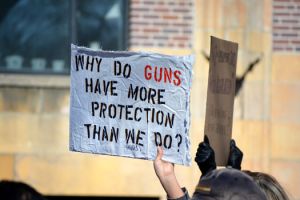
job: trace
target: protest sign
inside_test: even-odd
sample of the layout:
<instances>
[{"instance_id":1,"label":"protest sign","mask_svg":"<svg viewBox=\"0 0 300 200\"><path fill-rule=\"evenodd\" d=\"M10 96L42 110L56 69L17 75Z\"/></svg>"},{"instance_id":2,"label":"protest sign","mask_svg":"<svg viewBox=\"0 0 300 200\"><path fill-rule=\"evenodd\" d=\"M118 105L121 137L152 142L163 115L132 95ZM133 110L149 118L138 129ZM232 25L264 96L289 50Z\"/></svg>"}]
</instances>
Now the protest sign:
<instances>
[{"instance_id":1,"label":"protest sign","mask_svg":"<svg viewBox=\"0 0 300 200\"><path fill-rule=\"evenodd\" d=\"M217 165L223 166L227 164L230 147L230 141L232 133L233 109L234 104L235 88L236 64L237 58L238 44L213 37L211 37L210 63L207 95L206 112L204 133L208 136L211 145L215 152L215 156Z\"/></svg>"},{"instance_id":2,"label":"protest sign","mask_svg":"<svg viewBox=\"0 0 300 200\"><path fill-rule=\"evenodd\" d=\"M71 50L70 127L70 150L74 151L154 160L156 156L157 146L162 146L164 150L164 160L177 164L190 165L191 160L189 152L190 148L189 134L190 116L190 94L193 56L171 56L152 53L147 53L96 51L86 48L72 45Z\"/></svg>"}]
</instances>

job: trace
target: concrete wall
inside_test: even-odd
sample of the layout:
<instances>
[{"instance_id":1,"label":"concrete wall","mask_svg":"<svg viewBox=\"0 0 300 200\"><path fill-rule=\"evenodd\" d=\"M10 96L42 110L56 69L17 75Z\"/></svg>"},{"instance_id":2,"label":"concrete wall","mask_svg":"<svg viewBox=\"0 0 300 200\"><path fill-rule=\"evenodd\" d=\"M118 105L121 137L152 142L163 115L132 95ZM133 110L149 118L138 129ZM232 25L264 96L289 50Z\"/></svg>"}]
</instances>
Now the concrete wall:
<instances>
[{"instance_id":1,"label":"concrete wall","mask_svg":"<svg viewBox=\"0 0 300 200\"><path fill-rule=\"evenodd\" d=\"M129 16L131 22L136 16L147 24L138 26L130 24L129 40L131 45L129 50L144 50L177 55L194 53L196 58L191 99L192 122L190 135L192 146L191 150L193 156L199 143L203 137L208 72L208 63L201 52L209 53L210 35L234 41L239 43L239 49L237 75L241 76L250 62L261 56L261 61L247 77L243 87L235 102L233 136L244 153L243 168L255 171L260 171L271 173L281 182L293 199L300 199L300 145L300 57L299 52L292 50L276 51L273 47L272 32L273 28L272 17L273 0L212 0L176 1L132 0L131 6L135 6L134 13ZM155 175L151 161L147 161L113 157L68 152L69 98L68 77L61 77L14 75L5 75L1 74L0 82L0 179L9 179L25 181L45 194L75 195L148 196L165 197L164 192ZM176 20L188 17L188 24L192 25L192 33L187 31L181 35L185 45L181 46L177 39L173 37L174 32L162 34L169 42L150 42L155 40L154 36L161 34L162 28L144 30L142 26L152 26L150 22L157 21L156 15L162 17L159 13L153 13L145 17L143 8L138 8L147 3L147 12L152 13L155 6L160 5L162 11L155 12L167 12L163 8L172 10L168 14L168 20L175 20L172 15L177 16ZM201 174L194 162L190 168L176 166L176 172L181 185L187 187L191 194ZM183 3L187 2L187 9L181 13L173 11ZM148 42L143 43L141 38L136 37L137 33L143 35L144 31ZM171 30L180 22L166 21ZM185 30L184 24L177 29Z\"/></svg>"}]
</instances>

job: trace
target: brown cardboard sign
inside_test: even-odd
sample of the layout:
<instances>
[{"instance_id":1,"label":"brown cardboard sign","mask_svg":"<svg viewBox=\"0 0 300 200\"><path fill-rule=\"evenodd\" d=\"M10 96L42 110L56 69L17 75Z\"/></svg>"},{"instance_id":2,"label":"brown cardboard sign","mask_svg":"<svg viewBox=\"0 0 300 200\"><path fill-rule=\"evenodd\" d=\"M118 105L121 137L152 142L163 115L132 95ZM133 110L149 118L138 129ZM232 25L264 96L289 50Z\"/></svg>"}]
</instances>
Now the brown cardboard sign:
<instances>
[{"instance_id":1,"label":"brown cardboard sign","mask_svg":"<svg viewBox=\"0 0 300 200\"><path fill-rule=\"evenodd\" d=\"M208 136L210 143L215 152L215 156L217 165L222 166L226 165L228 159L230 147L230 141L232 134L233 111L235 91L236 64L237 60L238 44L211 36L211 40L209 77L208 82L205 123L204 133Z\"/></svg>"}]
</instances>

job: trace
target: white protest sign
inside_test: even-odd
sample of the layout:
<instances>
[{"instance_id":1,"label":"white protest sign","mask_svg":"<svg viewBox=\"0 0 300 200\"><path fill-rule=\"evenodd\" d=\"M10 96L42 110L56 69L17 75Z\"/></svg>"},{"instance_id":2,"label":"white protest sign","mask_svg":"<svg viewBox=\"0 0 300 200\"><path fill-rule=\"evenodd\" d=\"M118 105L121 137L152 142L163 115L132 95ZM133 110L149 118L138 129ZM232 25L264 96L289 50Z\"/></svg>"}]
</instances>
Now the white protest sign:
<instances>
[{"instance_id":1,"label":"white protest sign","mask_svg":"<svg viewBox=\"0 0 300 200\"><path fill-rule=\"evenodd\" d=\"M157 146L162 146L164 150L164 160L177 164L190 165L191 161L190 154L189 128L190 122L190 94L193 56L170 56L152 53L115 52L97 51L72 45L71 51L70 126L70 150L74 151L136 158L154 160L156 156Z\"/></svg>"}]
</instances>

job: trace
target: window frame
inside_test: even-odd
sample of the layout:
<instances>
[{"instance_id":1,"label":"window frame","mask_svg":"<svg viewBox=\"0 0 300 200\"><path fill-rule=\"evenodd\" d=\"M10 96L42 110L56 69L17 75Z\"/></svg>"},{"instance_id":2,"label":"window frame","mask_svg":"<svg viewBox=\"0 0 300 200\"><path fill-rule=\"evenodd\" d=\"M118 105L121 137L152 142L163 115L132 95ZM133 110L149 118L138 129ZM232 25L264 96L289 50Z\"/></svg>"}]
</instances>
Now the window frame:
<instances>
[{"instance_id":1,"label":"window frame","mask_svg":"<svg viewBox=\"0 0 300 200\"><path fill-rule=\"evenodd\" d=\"M55 88L56 86L61 87L69 87L69 84L66 83L70 74L70 67L70 56L68 56L66 60L66 66L67 70L63 72L54 72L49 70L38 71L34 71L30 69L24 68L20 70L7 70L5 66L0 67L0 86L4 85L33 86L44 87L44 86L48 87L52 84ZM129 21L129 10L130 0L120 0L121 3L122 21L124 33L123 33L121 38L122 44L119 50L124 50L128 49ZM68 21L69 41L68 39L69 46L67 51L70 52L71 50L71 43L76 44L77 42L76 36L77 32L76 21L76 0L69 0L69 23ZM37 78L37 81L32 81L36 76L41 76L46 81L42 81ZM15 79L12 82L12 77ZM57 79L53 77L58 76Z\"/></svg>"}]
</instances>

